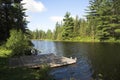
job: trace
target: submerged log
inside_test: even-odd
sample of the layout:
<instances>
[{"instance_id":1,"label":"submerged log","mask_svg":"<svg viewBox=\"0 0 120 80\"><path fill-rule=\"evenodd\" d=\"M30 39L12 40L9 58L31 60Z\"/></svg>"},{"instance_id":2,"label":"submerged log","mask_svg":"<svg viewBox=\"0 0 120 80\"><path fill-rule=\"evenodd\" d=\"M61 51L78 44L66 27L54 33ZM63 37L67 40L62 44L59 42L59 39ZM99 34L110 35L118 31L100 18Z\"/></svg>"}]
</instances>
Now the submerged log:
<instances>
[{"instance_id":1,"label":"submerged log","mask_svg":"<svg viewBox=\"0 0 120 80\"><path fill-rule=\"evenodd\" d=\"M60 67L61 66L68 65L76 63L77 59L68 58L66 57L57 56L54 54L43 54L39 55L35 56L36 55L32 56L34 55L30 56L22 56L18 58L11 58L9 62L11 67L23 67L36 68L40 67L44 65L47 65L51 67Z\"/></svg>"}]
</instances>

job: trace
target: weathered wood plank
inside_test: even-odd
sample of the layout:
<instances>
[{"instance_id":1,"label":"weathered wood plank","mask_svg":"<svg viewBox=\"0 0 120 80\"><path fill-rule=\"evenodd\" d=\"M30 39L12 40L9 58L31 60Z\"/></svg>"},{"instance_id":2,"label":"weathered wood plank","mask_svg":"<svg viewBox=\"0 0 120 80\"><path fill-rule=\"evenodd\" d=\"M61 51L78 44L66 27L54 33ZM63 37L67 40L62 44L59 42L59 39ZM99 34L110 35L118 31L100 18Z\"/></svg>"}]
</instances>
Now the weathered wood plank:
<instances>
[{"instance_id":1,"label":"weathered wood plank","mask_svg":"<svg viewBox=\"0 0 120 80\"><path fill-rule=\"evenodd\" d=\"M53 54L42 54L44 55L39 55L35 56L31 55L33 56L24 56L17 58L11 58L10 61L10 66L13 67L24 67L22 66L26 67L30 67L33 68L40 67L45 64L51 67L58 67L71 64L76 63L76 59L75 59L64 57L57 56Z\"/></svg>"}]
</instances>

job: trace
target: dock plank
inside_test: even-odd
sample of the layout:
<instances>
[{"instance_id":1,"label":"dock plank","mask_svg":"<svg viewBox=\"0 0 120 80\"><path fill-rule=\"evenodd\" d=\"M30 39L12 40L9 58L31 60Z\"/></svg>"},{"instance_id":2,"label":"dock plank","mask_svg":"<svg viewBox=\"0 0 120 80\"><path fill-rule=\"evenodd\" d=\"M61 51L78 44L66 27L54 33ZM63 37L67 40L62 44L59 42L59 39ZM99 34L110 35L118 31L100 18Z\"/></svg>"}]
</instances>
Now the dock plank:
<instances>
[{"instance_id":1,"label":"dock plank","mask_svg":"<svg viewBox=\"0 0 120 80\"><path fill-rule=\"evenodd\" d=\"M32 68L41 67L41 66L46 64L47 65L51 67L60 67L61 66L68 65L76 63L76 59L69 58L65 57L57 56L53 54L41 54L43 55L39 55L35 56L36 55L28 56L22 56L18 58L11 58L9 61L11 67L28 67Z\"/></svg>"}]
</instances>

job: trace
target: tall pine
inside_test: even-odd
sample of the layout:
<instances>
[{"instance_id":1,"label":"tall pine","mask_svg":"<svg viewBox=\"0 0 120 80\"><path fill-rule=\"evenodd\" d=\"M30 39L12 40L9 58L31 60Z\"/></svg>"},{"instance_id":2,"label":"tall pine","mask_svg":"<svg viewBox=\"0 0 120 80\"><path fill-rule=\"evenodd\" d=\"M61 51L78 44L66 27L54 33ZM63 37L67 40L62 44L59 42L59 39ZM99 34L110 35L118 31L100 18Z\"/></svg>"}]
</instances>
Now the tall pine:
<instances>
[{"instance_id":1,"label":"tall pine","mask_svg":"<svg viewBox=\"0 0 120 80\"><path fill-rule=\"evenodd\" d=\"M26 17L25 13L25 9L23 7L21 3L22 0L0 0L0 42L6 41L7 39L10 35L9 34L11 29L16 29L17 30L21 29L21 31L26 32L26 28L27 22L25 18Z\"/></svg>"},{"instance_id":2,"label":"tall pine","mask_svg":"<svg viewBox=\"0 0 120 80\"><path fill-rule=\"evenodd\" d=\"M67 12L64 17L63 22L64 22L63 27L62 39L65 40L69 40L73 37L73 33L74 25L73 18L71 17L69 12Z\"/></svg>"},{"instance_id":3,"label":"tall pine","mask_svg":"<svg viewBox=\"0 0 120 80\"><path fill-rule=\"evenodd\" d=\"M97 36L99 39L101 41L113 39L116 40L120 38L120 33L119 35L120 29L120 17L119 13L120 11L119 4L119 0L91 0L90 3L89 9L90 11L88 17L87 15L88 20L94 22L92 23L97 22L93 25L97 28Z\"/></svg>"}]
</instances>

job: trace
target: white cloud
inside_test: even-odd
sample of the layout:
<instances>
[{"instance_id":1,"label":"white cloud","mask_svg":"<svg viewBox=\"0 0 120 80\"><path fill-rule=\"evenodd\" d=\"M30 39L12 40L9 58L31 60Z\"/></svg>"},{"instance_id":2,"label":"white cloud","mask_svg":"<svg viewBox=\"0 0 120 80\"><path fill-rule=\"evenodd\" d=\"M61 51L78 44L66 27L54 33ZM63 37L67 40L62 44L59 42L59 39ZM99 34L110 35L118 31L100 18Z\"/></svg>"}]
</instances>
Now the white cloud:
<instances>
[{"instance_id":1,"label":"white cloud","mask_svg":"<svg viewBox=\"0 0 120 80\"><path fill-rule=\"evenodd\" d=\"M26 11L33 12L41 12L46 10L46 9L42 2L33 0L24 0L21 2L26 4L22 6L28 10Z\"/></svg>"},{"instance_id":2,"label":"white cloud","mask_svg":"<svg viewBox=\"0 0 120 80\"><path fill-rule=\"evenodd\" d=\"M62 16L54 16L50 17L50 20L54 22L60 22L64 19L63 18Z\"/></svg>"}]
</instances>

